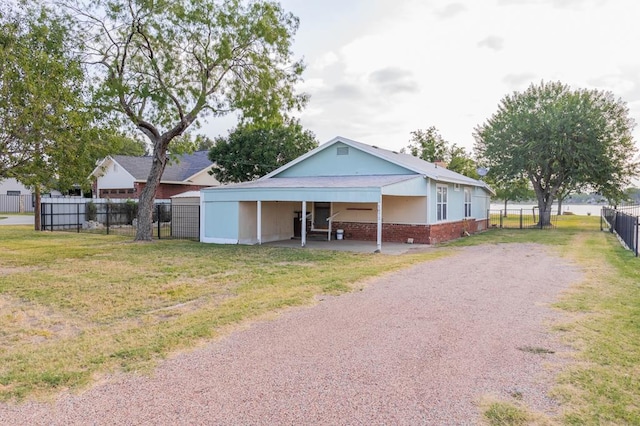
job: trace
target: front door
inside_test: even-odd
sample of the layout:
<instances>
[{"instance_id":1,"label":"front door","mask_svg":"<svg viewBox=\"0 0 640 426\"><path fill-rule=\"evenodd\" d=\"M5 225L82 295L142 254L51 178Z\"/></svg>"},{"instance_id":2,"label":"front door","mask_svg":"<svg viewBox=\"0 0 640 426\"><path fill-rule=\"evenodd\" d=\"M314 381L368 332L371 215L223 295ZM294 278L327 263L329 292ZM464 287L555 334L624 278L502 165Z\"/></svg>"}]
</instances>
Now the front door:
<instances>
[{"instance_id":1,"label":"front door","mask_svg":"<svg viewBox=\"0 0 640 426\"><path fill-rule=\"evenodd\" d=\"M327 220L330 216L330 210L331 208L330 203L324 203L314 202L314 210L313 221L314 219L313 228L316 229L328 229L328 222Z\"/></svg>"}]
</instances>

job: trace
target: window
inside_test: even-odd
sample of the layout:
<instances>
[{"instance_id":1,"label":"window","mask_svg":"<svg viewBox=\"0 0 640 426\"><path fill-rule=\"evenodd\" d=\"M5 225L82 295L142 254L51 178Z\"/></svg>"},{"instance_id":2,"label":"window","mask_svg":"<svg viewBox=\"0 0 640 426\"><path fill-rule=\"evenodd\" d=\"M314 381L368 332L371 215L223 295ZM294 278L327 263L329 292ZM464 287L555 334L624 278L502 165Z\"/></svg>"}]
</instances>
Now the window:
<instances>
[{"instance_id":1,"label":"window","mask_svg":"<svg viewBox=\"0 0 640 426\"><path fill-rule=\"evenodd\" d=\"M471 217L471 192L470 188L465 188L464 191L464 218Z\"/></svg>"},{"instance_id":2,"label":"window","mask_svg":"<svg viewBox=\"0 0 640 426\"><path fill-rule=\"evenodd\" d=\"M439 221L447 219L447 187L439 185L436 188L437 194L436 198L436 202L437 220Z\"/></svg>"},{"instance_id":3,"label":"window","mask_svg":"<svg viewBox=\"0 0 640 426\"><path fill-rule=\"evenodd\" d=\"M7 196L20 196L21 194L22 193L18 190L8 190L7 192Z\"/></svg>"}]
</instances>

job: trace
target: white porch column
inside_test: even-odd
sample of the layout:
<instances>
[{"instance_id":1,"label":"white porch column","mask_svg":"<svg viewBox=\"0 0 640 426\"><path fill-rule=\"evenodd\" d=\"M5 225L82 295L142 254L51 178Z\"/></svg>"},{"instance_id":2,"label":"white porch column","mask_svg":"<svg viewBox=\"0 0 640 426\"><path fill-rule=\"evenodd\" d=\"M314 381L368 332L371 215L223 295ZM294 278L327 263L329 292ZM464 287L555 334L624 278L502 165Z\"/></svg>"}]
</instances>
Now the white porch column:
<instances>
[{"instance_id":1,"label":"white porch column","mask_svg":"<svg viewBox=\"0 0 640 426\"><path fill-rule=\"evenodd\" d=\"M301 246L305 248L306 242L306 224L307 206L306 201L302 201L302 215L301 222L302 220L301 229Z\"/></svg>"},{"instance_id":2,"label":"white porch column","mask_svg":"<svg viewBox=\"0 0 640 426\"><path fill-rule=\"evenodd\" d=\"M262 230L261 221L262 223L262 203L261 201L257 201L257 237L258 245L261 245L262 240L261 236Z\"/></svg>"},{"instance_id":3,"label":"white porch column","mask_svg":"<svg viewBox=\"0 0 640 426\"><path fill-rule=\"evenodd\" d=\"M382 236L382 196L381 194L378 202L377 205L377 247L376 252L381 252Z\"/></svg>"}]
</instances>

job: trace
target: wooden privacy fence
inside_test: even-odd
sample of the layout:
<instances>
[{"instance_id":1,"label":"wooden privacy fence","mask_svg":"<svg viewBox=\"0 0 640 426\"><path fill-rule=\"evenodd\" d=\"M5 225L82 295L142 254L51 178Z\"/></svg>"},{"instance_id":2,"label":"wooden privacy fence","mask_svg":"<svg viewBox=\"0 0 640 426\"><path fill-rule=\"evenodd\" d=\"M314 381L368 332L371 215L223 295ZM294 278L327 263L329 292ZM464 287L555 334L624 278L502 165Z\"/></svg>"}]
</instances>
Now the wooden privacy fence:
<instances>
[{"instance_id":1,"label":"wooden privacy fence","mask_svg":"<svg viewBox=\"0 0 640 426\"><path fill-rule=\"evenodd\" d=\"M31 194L13 195L8 195L2 194L0 197L0 213L30 213L34 212L34 198Z\"/></svg>"}]
</instances>

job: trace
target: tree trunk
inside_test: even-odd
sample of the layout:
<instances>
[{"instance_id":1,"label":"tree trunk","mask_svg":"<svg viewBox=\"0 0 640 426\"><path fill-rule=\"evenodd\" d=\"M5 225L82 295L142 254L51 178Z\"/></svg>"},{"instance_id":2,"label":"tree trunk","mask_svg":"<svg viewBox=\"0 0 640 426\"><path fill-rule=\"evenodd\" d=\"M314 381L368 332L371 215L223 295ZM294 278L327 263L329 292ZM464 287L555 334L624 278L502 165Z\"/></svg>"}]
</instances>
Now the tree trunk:
<instances>
[{"instance_id":1,"label":"tree trunk","mask_svg":"<svg viewBox=\"0 0 640 426\"><path fill-rule=\"evenodd\" d=\"M550 196L546 198L544 197L538 200L539 213L539 217L538 226L541 228L549 226L551 223L552 204L553 200Z\"/></svg>"},{"instance_id":2,"label":"tree trunk","mask_svg":"<svg viewBox=\"0 0 640 426\"><path fill-rule=\"evenodd\" d=\"M143 189L139 199L136 235L134 241L151 241L153 236L153 210L156 191L158 187L167 162L166 144L159 140L154 145L153 159L151 169L145 186Z\"/></svg>"},{"instance_id":3,"label":"tree trunk","mask_svg":"<svg viewBox=\"0 0 640 426\"><path fill-rule=\"evenodd\" d=\"M39 185L35 185L35 198L34 203L35 201L34 210L34 228L37 232L41 230L41 193Z\"/></svg>"},{"instance_id":4,"label":"tree trunk","mask_svg":"<svg viewBox=\"0 0 640 426\"><path fill-rule=\"evenodd\" d=\"M503 215L506 219L507 215L507 205L508 201L506 198L504 201L504 215Z\"/></svg>"},{"instance_id":5,"label":"tree trunk","mask_svg":"<svg viewBox=\"0 0 640 426\"><path fill-rule=\"evenodd\" d=\"M553 195L548 191L544 190L540 184L534 179L531 179L532 185L534 189L538 203L539 213L539 217L537 226L541 228L549 226L551 223L551 212L553 200Z\"/></svg>"},{"instance_id":6,"label":"tree trunk","mask_svg":"<svg viewBox=\"0 0 640 426\"><path fill-rule=\"evenodd\" d=\"M562 205L564 197L559 197L558 200L558 207L557 212L558 216L562 215Z\"/></svg>"}]
</instances>

